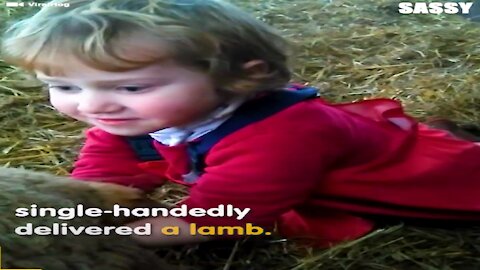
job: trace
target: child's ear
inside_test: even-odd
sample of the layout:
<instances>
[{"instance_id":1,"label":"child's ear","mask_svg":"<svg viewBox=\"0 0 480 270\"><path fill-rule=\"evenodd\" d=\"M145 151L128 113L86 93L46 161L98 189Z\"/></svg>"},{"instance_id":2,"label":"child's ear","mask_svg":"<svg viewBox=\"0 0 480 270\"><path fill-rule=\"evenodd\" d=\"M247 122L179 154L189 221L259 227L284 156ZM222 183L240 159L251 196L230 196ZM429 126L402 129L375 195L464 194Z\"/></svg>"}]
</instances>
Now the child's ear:
<instances>
[{"instance_id":1,"label":"child's ear","mask_svg":"<svg viewBox=\"0 0 480 270\"><path fill-rule=\"evenodd\" d=\"M248 77L255 77L259 76L261 77L267 74L269 70L268 64L265 61L256 59L257 60L251 60L247 62L242 65L242 69L250 76Z\"/></svg>"}]
</instances>

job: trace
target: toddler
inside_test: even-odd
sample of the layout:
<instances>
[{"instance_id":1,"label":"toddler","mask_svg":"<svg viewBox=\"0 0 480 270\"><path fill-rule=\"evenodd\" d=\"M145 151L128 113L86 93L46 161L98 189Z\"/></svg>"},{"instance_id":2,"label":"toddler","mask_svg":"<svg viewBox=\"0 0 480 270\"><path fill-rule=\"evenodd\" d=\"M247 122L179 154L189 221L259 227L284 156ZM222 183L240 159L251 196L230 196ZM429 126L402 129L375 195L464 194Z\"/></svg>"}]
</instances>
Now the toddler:
<instances>
[{"instance_id":1,"label":"toddler","mask_svg":"<svg viewBox=\"0 0 480 270\"><path fill-rule=\"evenodd\" d=\"M206 209L228 204L252 210L242 219L223 217L148 218L129 225L133 227L151 223L154 229L151 236L133 236L142 244L159 245L205 241L214 237L188 234L188 224L215 226L243 226L249 222L269 230L277 223L279 232L287 237L309 237L318 245L327 245L359 237L372 230L377 219L391 218L427 220L480 221L480 146L418 123L404 112L396 100L380 99L342 104L331 104L317 97L315 89L289 83L290 77L288 44L275 30L228 3L211 0L68 0L69 7L61 6L66 0L55 0L31 17L11 25L3 37L2 57L10 63L32 72L47 85L51 103L59 112L93 126L86 131L86 140L72 171L72 178L90 181L102 181L140 188L149 191L169 180L189 186L189 194L179 205ZM162 235L158 229L165 226L179 226L181 234L175 237Z\"/></svg>"}]
</instances>

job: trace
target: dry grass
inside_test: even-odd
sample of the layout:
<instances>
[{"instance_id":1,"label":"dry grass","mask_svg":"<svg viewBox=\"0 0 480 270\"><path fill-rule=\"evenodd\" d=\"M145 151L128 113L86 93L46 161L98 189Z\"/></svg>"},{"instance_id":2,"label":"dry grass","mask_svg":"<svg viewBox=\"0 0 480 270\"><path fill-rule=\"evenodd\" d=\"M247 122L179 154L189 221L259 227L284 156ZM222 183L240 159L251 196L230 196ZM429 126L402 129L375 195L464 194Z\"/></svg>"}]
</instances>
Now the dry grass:
<instances>
[{"instance_id":1,"label":"dry grass","mask_svg":"<svg viewBox=\"0 0 480 270\"><path fill-rule=\"evenodd\" d=\"M480 24L472 23L457 15L399 15L396 11L396 1L375 0L266 0L260 1L242 0L234 2L253 12L260 18L274 25L295 42L297 55L294 59L295 79L322 88L325 98L337 101L354 100L378 96L399 98L405 105L408 111L421 120L433 115L447 117L465 123L480 123L480 87L476 83L480 77ZM197 269L380 269L384 270L403 269L480 269L480 228L446 229L433 229L399 225L378 230L358 240L325 250L316 250L298 247L294 243L277 238L267 239L249 239L238 242L210 243L198 246L157 250L159 254L175 262L193 266ZM83 124L73 122L55 113L49 105L39 82L0 61L0 116L2 131L0 135L1 165L47 171L62 175L67 174L82 139ZM156 197L162 200L176 200L184 194L179 186L169 185L158 190ZM4 0L0 0L1 22L24 15L26 10L6 10Z\"/></svg>"}]
</instances>

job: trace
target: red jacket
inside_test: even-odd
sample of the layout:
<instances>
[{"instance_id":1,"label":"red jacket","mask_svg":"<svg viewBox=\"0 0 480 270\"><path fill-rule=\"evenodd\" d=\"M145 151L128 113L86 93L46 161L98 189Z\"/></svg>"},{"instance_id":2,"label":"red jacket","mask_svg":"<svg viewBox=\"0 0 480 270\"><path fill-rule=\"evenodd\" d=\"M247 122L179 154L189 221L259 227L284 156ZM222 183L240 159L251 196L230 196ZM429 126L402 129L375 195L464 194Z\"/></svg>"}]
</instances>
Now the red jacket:
<instances>
[{"instance_id":1,"label":"red jacket","mask_svg":"<svg viewBox=\"0 0 480 270\"><path fill-rule=\"evenodd\" d=\"M403 113L401 106L395 101L384 99L337 105L328 104L318 99L301 102L265 119L247 126L225 137L212 148L205 158L205 172L190 189L190 195L182 202L190 207L210 208L222 204L231 204L236 207L252 209L245 219L239 221L234 218L184 218L189 222L194 222L200 225L242 225L249 222L270 228L278 220L281 232L288 236L306 235L317 238L317 243L326 244L361 236L373 228L373 222L364 215L383 215L419 218L480 220L480 147L474 143L458 140L441 131L429 129L417 123ZM87 130L87 138L71 176L78 178L106 181L148 189L161 185L166 179L182 183L182 175L188 172L189 165L185 145L168 147L155 142L155 147L166 160L140 163L124 138L109 134L97 128Z\"/></svg>"}]
</instances>

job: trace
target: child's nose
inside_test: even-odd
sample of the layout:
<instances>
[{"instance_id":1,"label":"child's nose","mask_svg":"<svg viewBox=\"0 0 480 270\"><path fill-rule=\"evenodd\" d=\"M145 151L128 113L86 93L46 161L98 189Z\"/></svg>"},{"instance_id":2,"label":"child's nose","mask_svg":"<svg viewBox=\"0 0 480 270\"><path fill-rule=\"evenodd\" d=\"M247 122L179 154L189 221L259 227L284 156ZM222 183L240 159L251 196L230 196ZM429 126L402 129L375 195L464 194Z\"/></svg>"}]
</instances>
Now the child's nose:
<instances>
[{"instance_id":1,"label":"child's nose","mask_svg":"<svg viewBox=\"0 0 480 270\"><path fill-rule=\"evenodd\" d=\"M114 112L120 109L121 105L117 103L113 97L106 92L98 91L84 91L78 98L78 103L77 110L83 113L91 114L106 113Z\"/></svg>"}]
</instances>

